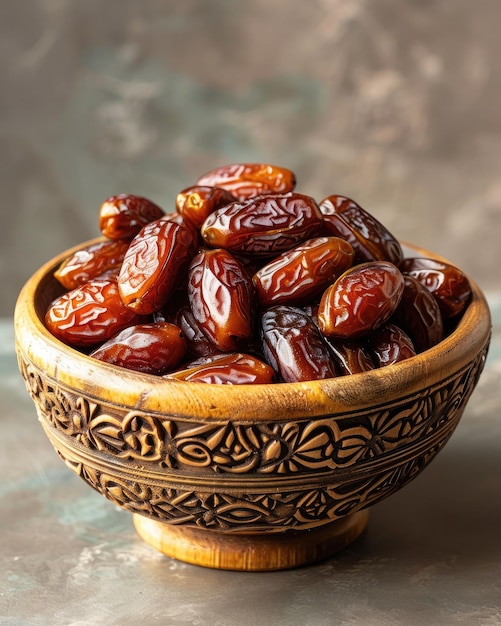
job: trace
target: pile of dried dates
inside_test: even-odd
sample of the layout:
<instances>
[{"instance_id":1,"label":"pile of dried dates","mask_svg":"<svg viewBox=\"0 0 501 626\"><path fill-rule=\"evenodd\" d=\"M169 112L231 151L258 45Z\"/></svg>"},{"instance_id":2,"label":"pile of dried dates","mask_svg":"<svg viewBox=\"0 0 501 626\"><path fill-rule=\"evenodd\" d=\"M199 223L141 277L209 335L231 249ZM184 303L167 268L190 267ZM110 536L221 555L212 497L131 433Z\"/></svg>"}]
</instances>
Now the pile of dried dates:
<instances>
[{"instance_id":1,"label":"pile of dried dates","mask_svg":"<svg viewBox=\"0 0 501 626\"><path fill-rule=\"evenodd\" d=\"M176 196L176 211L169 213L145 198L123 194L108 198L99 209L99 226L104 238L79 250L58 267L54 275L67 291L50 305L45 318L47 327L59 340L104 362L169 379L224 384L240 384L305 381L353 374L396 363L438 344L455 326L471 299L471 288L465 274L453 265L428 258L405 258L400 243L378 220L351 199L334 194L317 203L312 197L295 192L295 175L288 169L265 164L232 164L212 170Z\"/></svg>"}]
</instances>

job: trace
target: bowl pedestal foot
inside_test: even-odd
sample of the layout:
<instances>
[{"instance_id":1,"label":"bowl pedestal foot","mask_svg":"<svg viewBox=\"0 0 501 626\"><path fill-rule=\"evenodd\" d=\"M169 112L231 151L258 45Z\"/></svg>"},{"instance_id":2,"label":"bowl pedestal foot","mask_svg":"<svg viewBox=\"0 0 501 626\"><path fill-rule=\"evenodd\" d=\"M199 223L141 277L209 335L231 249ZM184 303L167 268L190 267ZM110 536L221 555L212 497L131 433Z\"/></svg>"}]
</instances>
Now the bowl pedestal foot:
<instances>
[{"instance_id":1,"label":"bowl pedestal foot","mask_svg":"<svg viewBox=\"0 0 501 626\"><path fill-rule=\"evenodd\" d=\"M322 526L307 530L256 534L228 533L174 525L153 520L137 514L133 514L134 525L141 538L147 543L167 556L189 563L217 569L244 571L266 571L286 569L302 566L327 558L346 547L358 538L367 525L368 512L364 510L350 515Z\"/></svg>"}]
</instances>

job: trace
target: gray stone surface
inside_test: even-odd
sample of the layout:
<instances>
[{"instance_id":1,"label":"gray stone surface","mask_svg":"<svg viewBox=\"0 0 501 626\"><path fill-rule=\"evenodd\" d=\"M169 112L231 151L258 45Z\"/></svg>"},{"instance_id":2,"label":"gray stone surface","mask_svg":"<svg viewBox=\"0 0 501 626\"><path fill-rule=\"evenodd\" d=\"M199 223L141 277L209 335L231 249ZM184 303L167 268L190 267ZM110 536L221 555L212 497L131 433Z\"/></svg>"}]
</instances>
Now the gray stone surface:
<instances>
[{"instance_id":1,"label":"gray stone surface","mask_svg":"<svg viewBox=\"0 0 501 626\"><path fill-rule=\"evenodd\" d=\"M56 455L37 421L35 408L16 369L11 320L0 321L0 396L2 400L0 431L0 624L7 626L126 626L130 625L253 626L431 626L493 626L501 623L501 395L501 294L490 296L495 331L486 367L456 431L442 452L414 481L370 510L369 526L363 536L343 552L322 563L296 570L268 573L235 573L192 566L163 556L141 541L133 529L131 515L117 508L72 473Z\"/></svg>"},{"instance_id":2,"label":"gray stone surface","mask_svg":"<svg viewBox=\"0 0 501 626\"><path fill-rule=\"evenodd\" d=\"M379 0L314 0L302 3L279 0L144 1L116 0L26 0L0 3L0 186L1 190L0 277L2 288L0 315L10 315L21 284L43 262L70 246L97 234L97 208L108 195L122 191L146 195L170 210L176 192L216 165L237 161L266 161L290 167L297 172L300 190L320 198L335 192L354 197L401 238L439 252L461 266L487 290L499 283L501 216L501 183L499 172L501 149L501 39L499 35L501 4L496 0Z\"/></svg>"}]
</instances>

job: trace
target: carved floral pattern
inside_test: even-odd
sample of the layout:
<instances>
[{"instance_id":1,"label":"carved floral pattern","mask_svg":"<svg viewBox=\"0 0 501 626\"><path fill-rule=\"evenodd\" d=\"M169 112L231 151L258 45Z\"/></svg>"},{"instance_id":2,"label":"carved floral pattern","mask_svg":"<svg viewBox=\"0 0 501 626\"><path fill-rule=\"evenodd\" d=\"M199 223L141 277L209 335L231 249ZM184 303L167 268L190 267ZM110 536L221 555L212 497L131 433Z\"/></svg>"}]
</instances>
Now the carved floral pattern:
<instances>
[{"instance_id":1,"label":"carved floral pattern","mask_svg":"<svg viewBox=\"0 0 501 626\"><path fill-rule=\"evenodd\" d=\"M192 421L127 409L120 405L92 402L60 384L50 381L33 365L19 356L19 365L44 427L55 448L71 469L89 484L119 506L161 521L233 532L311 528L359 510L392 493L417 475L444 445L452 433L475 386L483 367L488 346L465 368L423 394L417 393L391 405L386 404L346 416L336 415L319 418L250 423L224 420L202 424ZM265 481L274 481L274 488L263 494ZM220 489L216 474L228 476ZM305 483L298 488L297 476L305 477ZM113 460L102 472L104 458ZM263 484L255 479L262 476Z\"/></svg>"}]
</instances>

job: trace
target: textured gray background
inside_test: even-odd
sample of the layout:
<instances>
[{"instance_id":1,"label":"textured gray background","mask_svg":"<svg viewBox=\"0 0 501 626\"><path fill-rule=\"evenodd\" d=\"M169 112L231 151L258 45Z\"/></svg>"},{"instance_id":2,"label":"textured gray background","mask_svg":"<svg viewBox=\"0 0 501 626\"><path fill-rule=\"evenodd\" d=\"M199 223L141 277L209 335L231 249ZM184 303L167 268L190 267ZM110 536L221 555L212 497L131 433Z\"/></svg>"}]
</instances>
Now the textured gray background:
<instances>
[{"instance_id":1,"label":"textured gray background","mask_svg":"<svg viewBox=\"0 0 501 626\"><path fill-rule=\"evenodd\" d=\"M351 196L376 215L397 236L437 251L461 266L488 291L499 286L501 215L501 37L501 3L497 0L378 0L312 0L294 3L286 0L199 0L134 2L125 0L24 0L0 3L0 180L1 184L0 275L1 284L0 315L10 315L20 286L40 264L70 246L98 234L97 213L100 203L112 193L129 192L147 196L170 210L177 192L213 166L236 161L267 161L292 168L298 176L298 189L319 199L335 192Z\"/></svg>"}]
</instances>

